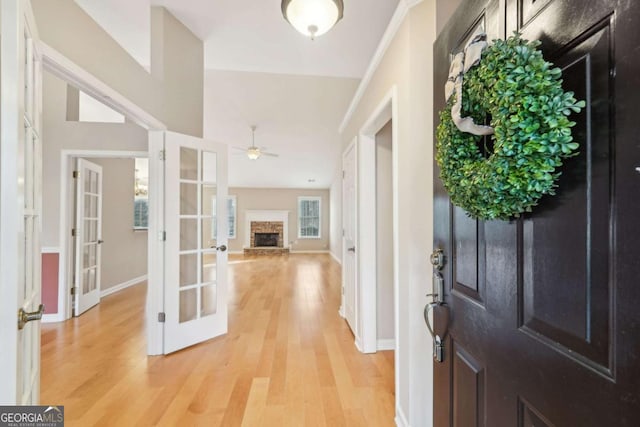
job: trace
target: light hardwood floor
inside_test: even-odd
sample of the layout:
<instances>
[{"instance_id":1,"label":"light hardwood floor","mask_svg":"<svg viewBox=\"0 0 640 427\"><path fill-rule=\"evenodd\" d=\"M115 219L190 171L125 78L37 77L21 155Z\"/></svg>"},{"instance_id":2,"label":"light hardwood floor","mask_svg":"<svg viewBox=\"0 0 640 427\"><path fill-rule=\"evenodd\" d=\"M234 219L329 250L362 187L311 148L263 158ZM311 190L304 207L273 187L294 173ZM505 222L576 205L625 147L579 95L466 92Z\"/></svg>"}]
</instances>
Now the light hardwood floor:
<instances>
[{"instance_id":1,"label":"light hardwood floor","mask_svg":"<svg viewBox=\"0 0 640 427\"><path fill-rule=\"evenodd\" d=\"M102 303L80 317L61 324L45 324L42 328L42 362L41 403L65 405L65 418L68 426L118 426L151 425L186 426L394 426L394 376L392 351L363 356L356 350L350 330L338 313L340 301L340 267L329 255L313 255L246 258L234 255L230 262L229 334L168 356L147 357L145 353L144 314L145 285L138 285L102 299Z\"/></svg>"}]
</instances>

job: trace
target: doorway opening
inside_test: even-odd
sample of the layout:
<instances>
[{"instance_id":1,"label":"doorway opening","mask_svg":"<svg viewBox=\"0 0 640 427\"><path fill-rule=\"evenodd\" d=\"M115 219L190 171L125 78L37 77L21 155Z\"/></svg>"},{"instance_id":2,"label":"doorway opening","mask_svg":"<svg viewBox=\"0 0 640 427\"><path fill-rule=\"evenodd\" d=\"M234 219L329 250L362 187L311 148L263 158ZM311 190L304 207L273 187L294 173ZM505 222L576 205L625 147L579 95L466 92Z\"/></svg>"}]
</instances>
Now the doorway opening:
<instances>
[{"instance_id":1,"label":"doorway opening","mask_svg":"<svg viewBox=\"0 0 640 427\"><path fill-rule=\"evenodd\" d=\"M372 353L382 350L393 350L395 360L399 360L402 349L399 344L398 313L399 276L398 271L399 256L398 239L398 143L397 88L394 86L374 111L361 130L356 140L348 147L343 156L343 224L344 228L343 249L343 301L341 313L347 320L354 334L356 347L363 353ZM399 368L395 363L395 390L399 390ZM351 300L353 307L349 307Z\"/></svg>"}]
</instances>

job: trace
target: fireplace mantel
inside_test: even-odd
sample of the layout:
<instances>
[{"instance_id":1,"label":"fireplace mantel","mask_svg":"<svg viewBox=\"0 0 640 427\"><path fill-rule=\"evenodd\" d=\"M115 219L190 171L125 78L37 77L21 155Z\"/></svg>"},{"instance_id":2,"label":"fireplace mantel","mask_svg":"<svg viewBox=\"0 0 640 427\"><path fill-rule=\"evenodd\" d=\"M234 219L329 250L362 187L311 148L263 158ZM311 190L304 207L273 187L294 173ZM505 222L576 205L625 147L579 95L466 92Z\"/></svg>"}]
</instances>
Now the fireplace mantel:
<instances>
[{"instance_id":1,"label":"fireplace mantel","mask_svg":"<svg viewBox=\"0 0 640 427\"><path fill-rule=\"evenodd\" d=\"M249 248L250 246L251 222L256 222L260 221L269 222L283 222L283 244L284 248L289 248L289 237L288 235L289 227L288 223L290 210L245 210L245 225L244 248Z\"/></svg>"}]
</instances>

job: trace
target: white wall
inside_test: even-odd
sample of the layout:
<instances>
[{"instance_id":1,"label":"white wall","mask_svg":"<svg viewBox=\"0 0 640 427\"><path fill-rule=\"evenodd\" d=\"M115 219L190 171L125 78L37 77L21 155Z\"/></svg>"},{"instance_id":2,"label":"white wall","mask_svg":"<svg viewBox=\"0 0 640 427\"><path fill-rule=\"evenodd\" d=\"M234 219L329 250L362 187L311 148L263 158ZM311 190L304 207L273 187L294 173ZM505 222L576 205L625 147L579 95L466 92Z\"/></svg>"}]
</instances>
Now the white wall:
<instances>
[{"instance_id":1,"label":"white wall","mask_svg":"<svg viewBox=\"0 0 640 427\"><path fill-rule=\"evenodd\" d=\"M377 314L377 340L389 340L395 338L394 323L394 292L393 281L394 277L393 260L393 221L392 148L392 123L388 122L376 135L376 254Z\"/></svg>"},{"instance_id":2,"label":"white wall","mask_svg":"<svg viewBox=\"0 0 640 427\"><path fill-rule=\"evenodd\" d=\"M255 135L256 145L266 147L272 152L279 154L278 158L266 157L253 162L236 150L231 150L229 173L230 186L253 188L304 188L325 189L330 187L340 150L339 124L358 83L356 79L213 70L207 70L205 80L204 130L205 138L244 148L251 144L251 125L258 125Z\"/></svg>"}]
</instances>

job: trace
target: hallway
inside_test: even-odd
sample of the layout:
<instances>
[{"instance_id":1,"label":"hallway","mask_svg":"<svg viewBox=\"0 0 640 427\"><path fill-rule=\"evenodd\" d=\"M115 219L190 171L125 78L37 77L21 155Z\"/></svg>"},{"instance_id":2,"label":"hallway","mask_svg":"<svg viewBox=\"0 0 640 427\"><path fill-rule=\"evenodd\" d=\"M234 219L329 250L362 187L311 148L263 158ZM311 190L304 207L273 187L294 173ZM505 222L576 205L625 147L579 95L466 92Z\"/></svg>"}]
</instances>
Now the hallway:
<instances>
[{"instance_id":1,"label":"hallway","mask_svg":"<svg viewBox=\"0 0 640 427\"><path fill-rule=\"evenodd\" d=\"M328 254L281 257L230 257L229 334L165 357L149 357L145 356L144 315L145 285L138 285L103 299L101 304L78 318L59 324L43 324L42 329L42 404L64 404L67 425L88 426L92 425L315 426L394 426L394 384L393 351L364 356L355 349L352 333L338 314L340 302L340 267Z\"/></svg>"}]
</instances>

